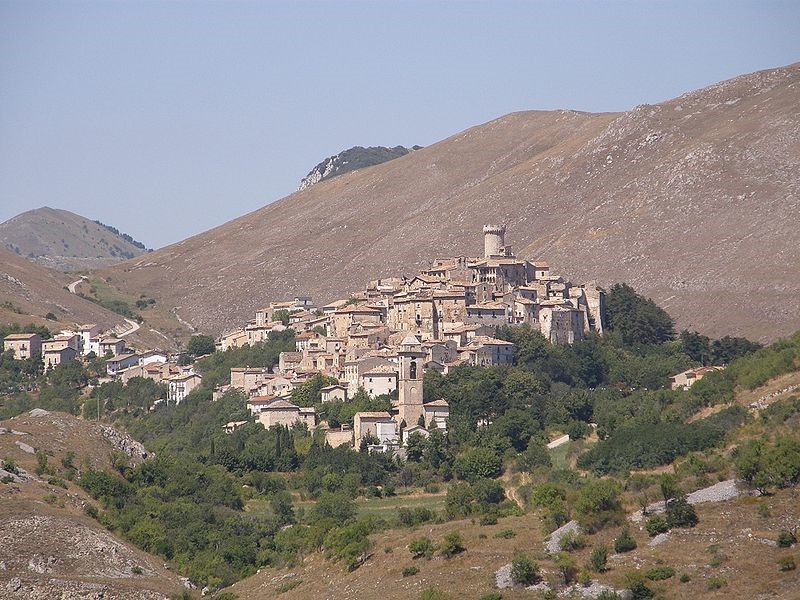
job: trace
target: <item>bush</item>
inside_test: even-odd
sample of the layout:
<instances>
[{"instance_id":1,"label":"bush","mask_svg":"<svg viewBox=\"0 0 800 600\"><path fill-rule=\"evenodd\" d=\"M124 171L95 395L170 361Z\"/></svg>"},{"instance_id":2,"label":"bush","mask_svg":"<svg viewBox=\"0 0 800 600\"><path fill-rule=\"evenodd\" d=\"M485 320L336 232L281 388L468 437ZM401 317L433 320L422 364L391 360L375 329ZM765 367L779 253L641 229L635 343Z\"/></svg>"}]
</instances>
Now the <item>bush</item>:
<instances>
[{"instance_id":1,"label":"bush","mask_svg":"<svg viewBox=\"0 0 800 600\"><path fill-rule=\"evenodd\" d=\"M691 579L690 575L687 573L682 573L679 578L680 583L687 583L692 580Z\"/></svg>"},{"instance_id":2,"label":"bush","mask_svg":"<svg viewBox=\"0 0 800 600\"><path fill-rule=\"evenodd\" d=\"M666 566L660 567L655 567L645 572L645 578L652 581L657 581L669 579L675 575L675 571L673 568Z\"/></svg>"},{"instance_id":3,"label":"bush","mask_svg":"<svg viewBox=\"0 0 800 600\"><path fill-rule=\"evenodd\" d=\"M624 518L619 498L620 488L615 482L607 480L592 480L582 488L575 503L575 509L579 522L584 529L592 533L608 525L617 524Z\"/></svg>"},{"instance_id":4,"label":"bush","mask_svg":"<svg viewBox=\"0 0 800 600\"><path fill-rule=\"evenodd\" d=\"M605 571L607 567L607 563L608 551L606 545L601 545L594 548L590 556L590 566L592 570L598 573L601 573Z\"/></svg>"},{"instance_id":5,"label":"bush","mask_svg":"<svg viewBox=\"0 0 800 600\"><path fill-rule=\"evenodd\" d=\"M143 571L141 567L137 565L133 566L135 567L132 567L131 571L133 574L140 575L144 572Z\"/></svg>"},{"instance_id":6,"label":"bush","mask_svg":"<svg viewBox=\"0 0 800 600\"><path fill-rule=\"evenodd\" d=\"M520 585L530 585L536 583L540 578L538 565L524 554L518 552L512 560L510 577L513 583Z\"/></svg>"},{"instance_id":7,"label":"bush","mask_svg":"<svg viewBox=\"0 0 800 600\"><path fill-rule=\"evenodd\" d=\"M402 569L402 576L405 577L409 577L415 575L419 573L419 568L416 566L409 566Z\"/></svg>"},{"instance_id":8,"label":"bush","mask_svg":"<svg viewBox=\"0 0 800 600\"><path fill-rule=\"evenodd\" d=\"M485 526L494 525L498 523L497 515L493 513L489 513L481 516L479 522L480 526Z\"/></svg>"},{"instance_id":9,"label":"bush","mask_svg":"<svg viewBox=\"0 0 800 600\"><path fill-rule=\"evenodd\" d=\"M627 526L622 529L619 536L614 541L614 551L617 553L623 553L631 551L637 547L637 543L630 533L630 530Z\"/></svg>"},{"instance_id":10,"label":"bush","mask_svg":"<svg viewBox=\"0 0 800 600\"><path fill-rule=\"evenodd\" d=\"M782 571L791 571L796 569L796 564L795 560L793 556L786 556L782 557L778 560L779 570Z\"/></svg>"},{"instance_id":11,"label":"bush","mask_svg":"<svg viewBox=\"0 0 800 600\"><path fill-rule=\"evenodd\" d=\"M439 552L441 556L448 559L466 550L460 533L454 531L446 534L439 547Z\"/></svg>"},{"instance_id":12,"label":"bush","mask_svg":"<svg viewBox=\"0 0 800 600\"><path fill-rule=\"evenodd\" d=\"M451 600L451 596L439 590L433 588L429 588L421 592L417 600Z\"/></svg>"},{"instance_id":13,"label":"bush","mask_svg":"<svg viewBox=\"0 0 800 600\"><path fill-rule=\"evenodd\" d=\"M559 546L562 551L570 552L584 548L586 545L586 538L583 534L575 532L571 530L565 533L560 539Z\"/></svg>"},{"instance_id":14,"label":"bush","mask_svg":"<svg viewBox=\"0 0 800 600\"><path fill-rule=\"evenodd\" d=\"M502 465L502 459L493 449L485 447L476 447L468 450L456 458L454 465L454 471L460 479L471 481L475 481L479 479L492 478L498 477L501 473Z\"/></svg>"},{"instance_id":15,"label":"bush","mask_svg":"<svg viewBox=\"0 0 800 600\"><path fill-rule=\"evenodd\" d=\"M480 597L480 600L502 600L502 596L503 595L498 592L490 592L492 593L485 594Z\"/></svg>"},{"instance_id":16,"label":"bush","mask_svg":"<svg viewBox=\"0 0 800 600\"><path fill-rule=\"evenodd\" d=\"M414 539L410 542L408 547L412 557L412 559L429 558L433 555L434 546L429 537L423 537Z\"/></svg>"},{"instance_id":17,"label":"bush","mask_svg":"<svg viewBox=\"0 0 800 600\"><path fill-rule=\"evenodd\" d=\"M797 539L794 533L786 530L779 531L776 541L778 548L786 548L790 547L796 543Z\"/></svg>"},{"instance_id":18,"label":"bush","mask_svg":"<svg viewBox=\"0 0 800 600\"><path fill-rule=\"evenodd\" d=\"M645 525L645 529L650 537L654 537L659 534L665 533L669 530L669 526L665 518L659 515L648 519Z\"/></svg>"},{"instance_id":19,"label":"bush","mask_svg":"<svg viewBox=\"0 0 800 600\"><path fill-rule=\"evenodd\" d=\"M504 539L510 539L516 537L516 532L512 529L505 529L496 533L494 537Z\"/></svg>"},{"instance_id":20,"label":"bush","mask_svg":"<svg viewBox=\"0 0 800 600\"><path fill-rule=\"evenodd\" d=\"M631 592L631 600L646 600L654 597L655 593L651 589L646 586L644 582L640 581L636 581L631 584L629 588Z\"/></svg>"},{"instance_id":21,"label":"bush","mask_svg":"<svg viewBox=\"0 0 800 600\"><path fill-rule=\"evenodd\" d=\"M720 577L711 577L706 580L706 588L710 591L721 589L721 588L726 586L727 582L724 578Z\"/></svg>"},{"instance_id":22,"label":"bush","mask_svg":"<svg viewBox=\"0 0 800 600\"><path fill-rule=\"evenodd\" d=\"M682 496L668 501L666 507L666 520L669 528L682 527L688 528L693 527L698 523L698 518L694 507L688 503L685 497Z\"/></svg>"}]
</instances>

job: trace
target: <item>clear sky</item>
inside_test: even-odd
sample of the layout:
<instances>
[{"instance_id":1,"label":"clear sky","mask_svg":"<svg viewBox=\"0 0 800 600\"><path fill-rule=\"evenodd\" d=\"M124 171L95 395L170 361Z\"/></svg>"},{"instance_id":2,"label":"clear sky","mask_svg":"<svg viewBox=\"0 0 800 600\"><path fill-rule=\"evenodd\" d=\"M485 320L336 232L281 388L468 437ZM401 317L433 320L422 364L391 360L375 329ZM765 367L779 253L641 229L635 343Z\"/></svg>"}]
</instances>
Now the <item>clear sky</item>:
<instances>
[{"instance_id":1,"label":"clear sky","mask_svg":"<svg viewBox=\"0 0 800 600\"><path fill-rule=\"evenodd\" d=\"M800 1L564 2L380 2L376 1L52 2L0 0L0 220L43 205L70 210L115 226L154 248L174 242L256 209L295 190L301 178L321 159L355 145L428 145L466 128L517 110L568 108L591 111L621 111L642 103L655 103L735 75L800 61Z\"/></svg>"}]
</instances>

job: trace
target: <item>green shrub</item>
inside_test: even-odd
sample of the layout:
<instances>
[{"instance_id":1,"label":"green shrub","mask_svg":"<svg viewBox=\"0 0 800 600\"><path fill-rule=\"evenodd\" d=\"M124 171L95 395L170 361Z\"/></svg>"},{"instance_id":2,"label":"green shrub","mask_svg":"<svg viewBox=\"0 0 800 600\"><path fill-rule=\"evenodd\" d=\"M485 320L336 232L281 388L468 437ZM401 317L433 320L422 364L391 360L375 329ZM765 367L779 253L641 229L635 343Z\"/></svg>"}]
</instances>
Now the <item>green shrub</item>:
<instances>
[{"instance_id":1,"label":"green shrub","mask_svg":"<svg viewBox=\"0 0 800 600\"><path fill-rule=\"evenodd\" d=\"M598 596L596 596L596 600L622 600L622 596L617 593L613 591L607 590L602 590Z\"/></svg>"},{"instance_id":2,"label":"green shrub","mask_svg":"<svg viewBox=\"0 0 800 600\"><path fill-rule=\"evenodd\" d=\"M503 595L498 592L493 592L482 595L479 600L502 600L502 596Z\"/></svg>"},{"instance_id":3,"label":"green shrub","mask_svg":"<svg viewBox=\"0 0 800 600\"><path fill-rule=\"evenodd\" d=\"M786 530L779 531L776 541L778 548L786 548L790 547L796 543L797 539L794 533Z\"/></svg>"},{"instance_id":4,"label":"green shrub","mask_svg":"<svg viewBox=\"0 0 800 600\"><path fill-rule=\"evenodd\" d=\"M518 552L512 560L510 578L515 584L522 585L530 585L536 583L540 578L538 565L524 554Z\"/></svg>"},{"instance_id":5,"label":"green shrub","mask_svg":"<svg viewBox=\"0 0 800 600\"><path fill-rule=\"evenodd\" d=\"M302 582L302 580L293 580L295 581L290 581L282 584L275 588L276 594L281 594L289 591L299 586Z\"/></svg>"},{"instance_id":6,"label":"green shrub","mask_svg":"<svg viewBox=\"0 0 800 600\"><path fill-rule=\"evenodd\" d=\"M570 552L584 548L586 545L586 538L583 534L570 530L565 533L560 539L559 546L562 551Z\"/></svg>"},{"instance_id":7,"label":"green shrub","mask_svg":"<svg viewBox=\"0 0 800 600\"><path fill-rule=\"evenodd\" d=\"M140 575L144 572L143 571L141 567L137 565L133 566L135 567L132 567L131 571L133 574Z\"/></svg>"},{"instance_id":8,"label":"green shrub","mask_svg":"<svg viewBox=\"0 0 800 600\"><path fill-rule=\"evenodd\" d=\"M48 480L48 484L60 487L64 489L67 489L67 485L61 478L57 477L49 477Z\"/></svg>"},{"instance_id":9,"label":"green shrub","mask_svg":"<svg viewBox=\"0 0 800 600\"><path fill-rule=\"evenodd\" d=\"M625 553L634 550L637 546L635 539L631 536L629 528L625 525L619 535L614 541L614 551L617 553Z\"/></svg>"},{"instance_id":10,"label":"green shrub","mask_svg":"<svg viewBox=\"0 0 800 600\"><path fill-rule=\"evenodd\" d=\"M50 493L43 496L42 499L47 503L52 505L53 504L58 500L58 497L54 494Z\"/></svg>"},{"instance_id":11,"label":"green shrub","mask_svg":"<svg viewBox=\"0 0 800 600\"><path fill-rule=\"evenodd\" d=\"M675 571L673 568L666 566L660 567L655 567L645 572L645 578L652 581L658 581L668 579L675 575Z\"/></svg>"},{"instance_id":12,"label":"green shrub","mask_svg":"<svg viewBox=\"0 0 800 600\"><path fill-rule=\"evenodd\" d=\"M685 528L694 527L698 522L698 518L694 507L688 503L685 497L682 496L668 501L666 507L666 520L669 528Z\"/></svg>"},{"instance_id":13,"label":"green shrub","mask_svg":"<svg viewBox=\"0 0 800 600\"><path fill-rule=\"evenodd\" d=\"M659 534L667 532L669 530L669 526L665 518L659 515L658 515L646 520L645 528L651 538Z\"/></svg>"},{"instance_id":14,"label":"green shrub","mask_svg":"<svg viewBox=\"0 0 800 600\"><path fill-rule=\"evenodd\" d=\"M706 580L706 588L710 591L721 589L721 588L726 586L727 582L723 577L711 577Z\"/></svg>"},{"instance_id":15,"label":"green shrub","mask_svg":"<svg viewBox=\"0 0 800 600\"><path fill-rule=\"evenodd\" d=\"M687 573L682 573L679 578L680 583L687 583L692 580L691 579L690 575Z\"/></svg>"},{"instance_id":16,"label":"green shrub","mask_svg":"<svg viewBox=\"0 0 800 600\"><path fill-rule=\"evenodd\" d=\"M778 560L779 570L782 571L792 571L796 569L796 564L795 560L793 556L786 556L782 557Z\"/></svg>"},{"instance_id":17,"label":"green shrub","mask_svg":"<svg viewBox=\"0 0 800 600\"><path fill-rule=\"evenodd\" d=\"M505 529L497 532L494 536L495 538L508 539L514 538L516 536L516 532L512 529Z\"/></svg>"},{"instance_id":18,"label":"green shrub","mask_svg":"<svg viewBox=\"0 0 800 600\"><path fill-rule=\"evenodd\" d=\"M439 547L439 552L441 556L448 559L466 550L466 547L464 546L462 536L456 530L445 535Z\"/></svg>"},{"instance_id":19,"label":"green shrub","mask_svg":"<svg viewBox=\"0 0 800 600\"><path fill-rule=\"evenodd\" d=\"M429 537L423 537L414 539L410 542L408 547L412 557L412 559L429 558L432 556L435 547Z\"/></svg>"},{"instance_id":20,"label":"green shrub","mask_svg":"<svg viewBox=\"0 0 800 600\"><path fill-rule=\"evenodd\" d=\"M601 573L605 571L607 567L608 548L604 545L599 545L592 550L589 561L591 569L597 573Z\"/></svg>"},{"instance_id":21,"label":"green shrub","mask_svg":"<svg viewBox=\"0 0 800 600\"><path fill-rule=\"evenodd\" d=\"M642 581L635 581L630 585L629 589L631 593L631 600L646 600L654 597L655 593Z\"/></svg>"},{"instance_id":22,"label":"green shrub","mask_svg":"<svg viewBox=\"0 0 800 600\"><path fill-rule=\"evenodd\" d=\"M417 600L451 600L451 596L439 590L433 588L429 588L421 592Z\"/></svg>"},{"instance_id":23,"label":"green shrub","mask_svg":"<svg viewBox=\"0 0 800 600\"><path fill-rule=\"evenodd\" d=\"M485 526L494 525L498 523L497 515L493 513L489 513L481 516L479 522L480 526Z\"/></svg>"},{"instance_id":24,"label":"green shrub","mask_svg":"<svg viewBox=\"0 0 800 600\"><path fill-rule=\"evenodd\" d=\"M419 568L416 566L408 566L402 569L402 576L405 577L409 577L415 575L419 573Z\"/></svg>"}]
</instances>

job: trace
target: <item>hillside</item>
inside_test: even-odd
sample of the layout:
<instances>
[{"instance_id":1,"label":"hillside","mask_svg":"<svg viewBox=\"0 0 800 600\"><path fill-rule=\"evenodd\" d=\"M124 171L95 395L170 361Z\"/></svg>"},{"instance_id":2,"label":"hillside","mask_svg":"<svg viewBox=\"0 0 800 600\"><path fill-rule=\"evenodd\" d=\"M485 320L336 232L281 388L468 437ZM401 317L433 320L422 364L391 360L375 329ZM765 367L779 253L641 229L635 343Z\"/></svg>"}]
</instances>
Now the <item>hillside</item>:
<instances>
[{"instance_id":1,"label":"hillside","mask_svg":"<svg viewBox=\"0 0 800 600\"><path fill-rule=\"evenodd\" d=\"M76 469L111 468L112 453L130 450L130 464L141 463L142 457L134 442L109 426L83 421L69 415L36 410L0 423L0 454L4 461L13 460L19 470L14 482L0 484L0 599L31 598L93 598L161 600L179 592L183 586L178 576L164 568L163 561L140 550L117 538L84 513L84 507L95 503L74 483L67 480L68 450L74 453L71 461ZM36 476L37 461L34 451L46 454L49 473Z\"/></svg>"},{"instance_id":2,"label":"hillside","mask_svg":"<svg viewBox=\"0 0 800 600\"><path fill-rule=\"evenodd\" d=\"M380 165L327 180L202 234L104 271L127 293L145 291L199 329L216 333L246 321L260 305L297 294L310 294L320 304L361 288L367 280L394 274L410 274L438 255L478 255L483 223L506 221L509 241L523 258L548 260L554 270L576 281L596 280L603 285L625 280L669 310L680 326L715 336L742 335L765 342L800 329L800 111L800 64L743 76L656 105L640 106L624 114L595 114L566 111L515 113L465 131L433 145Z\"/></svg>"},{"instance_id":3,"label":"hillside","mask_svg":"<svg viewBox=\"0 0 800 600\"><path fill-rule=\"evenodd\" d=\"M317 165L303 178L299 187L300 191L318 183L346 173L355 170L377 165L408 154L412 150L418 150L420 146L415 146L411 150L402 146L398 146L391 148L381 146L364 148L360 146L356 146L324 160Z\"/></svg>"},{"instance_id":4,"label":"hillside","mask_svg":"<svg viewBox=\"0 0 800 600\"><path fill-rule=\"evenodd\" d=\"M0 246L41 265L64 271L70 271L99 268L141 255L146 249L143 244L109 226L99 223L65 210L44 207L20 214L0 224Z\"/></svg>"},{"instance_id":5,"label":"hillside","mask_svg":"<svg viewBox=\"0 0 800 600\"><path fill-rule=\"evenodd\" d=\"M44 325L53 331L70 328L82 323L95 323L105 330L116 329L121 332L130 328L124 317L90 301L69 292L68 286L80 278L76 275L70 275L40 266L0 247L0 323L11 323ZM152 325L148 327L141 327L128 341L140 341L147 347L160 347L168 344L168 338L151 330Z\"/></svg>"}]
</instances>

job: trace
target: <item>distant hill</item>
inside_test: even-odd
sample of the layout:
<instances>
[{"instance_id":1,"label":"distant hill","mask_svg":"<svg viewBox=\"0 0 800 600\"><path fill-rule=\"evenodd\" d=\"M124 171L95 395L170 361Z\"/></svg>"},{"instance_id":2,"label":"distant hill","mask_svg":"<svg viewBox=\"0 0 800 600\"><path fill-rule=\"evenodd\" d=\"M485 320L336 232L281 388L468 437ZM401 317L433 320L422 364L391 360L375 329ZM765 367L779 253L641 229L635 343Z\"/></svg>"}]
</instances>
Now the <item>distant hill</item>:
<instances>
[{"instance_id":1,"label":"distant hill","mask_svg":"<svg viewBox=\"0 0 800 600\"><path fill-rule=\"evenodd\" d=\"M410 275L437 256L481 255L483 224L506 222L507 240L522 258L548 260L554 271L578 282L595 280L602 285L625 281L666 308L683 327L714 336L730 334L768 342L800 328L800 63L742 76L654 105L643 105L624 113L599 114L570 111L535 111L510 114L391 161L321 182L209 231L105 271L126 294L146 293L158 301L157 307L180 307L180 316L202 331L216 332L245 323L264 302L310 293L319 306L363 287L368 280L395 274Z\"/></svg>"},{"instance_id":2,"label":"distant hill","mask_svg":"<svg viewBox=\"0 0 800 600\"><path fill-rule=\"evenodd\" d=\"M400 146L389 148L380 146L367 148L356 146L326 159L317 165L301 182L299 190L305 189L317 183L351 171L377 165L405 155L411 151L420 149L420 146L415 146L410 149Z\"/></svg>"},{"instance_id":3,"label":"distant hill","mask_svg":"<svg viewBox=\"0 0 800 600\"><path fill-rule=\"evenodd\" d=\"M143 244L115 228L64 210L43 207L20 214L0 224L0 246L18 255L42 265L64 271L91 269L110 265L138 256L147 251Z\"/></svg>"}]
</instances>

